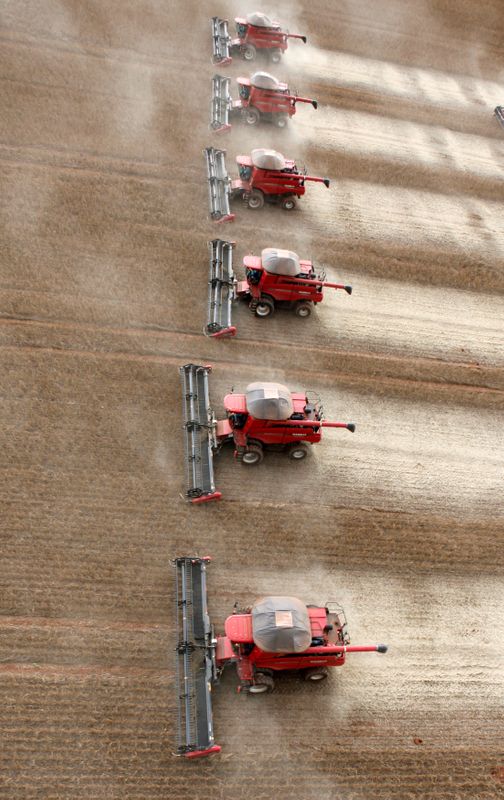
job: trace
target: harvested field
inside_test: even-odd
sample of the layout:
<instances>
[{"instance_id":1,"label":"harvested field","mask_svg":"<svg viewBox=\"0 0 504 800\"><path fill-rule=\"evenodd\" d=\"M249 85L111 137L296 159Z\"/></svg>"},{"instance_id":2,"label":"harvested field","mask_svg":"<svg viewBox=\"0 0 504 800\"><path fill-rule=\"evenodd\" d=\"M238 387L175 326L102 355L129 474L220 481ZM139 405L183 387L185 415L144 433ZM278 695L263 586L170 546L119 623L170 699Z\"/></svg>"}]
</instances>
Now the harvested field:
<instances>
[{"instance_id":1,"label":"harvested field","mask_svg":"<svg viewBox=\"0 0 504 800\"><path fill-rule=\"evenodd\" d=\"M10 800L218 799L308 800L496 800L504 791L503 711L504 243L504 132L493 117L493 106L504 101L504 11L499 0L478 4L464 0L280 0L260 6L308 37L307 46L295 41L275 73L321 105L301 108L287 130L239 128L219 140L207 127L211 75L209 18L251 11L245 0L101 2L6 0L1 6L0 233L0 498L3 520L0 625L1 797ZM320 686L309 686L286 674L268 697L240 696L231 670L214 693L214 723L222 755L193 763L173 758L176 719L173 686L175 632L172 557L195 553L214 557L208 572L210 614L219 631L235 600L245 606L262 594L292 594L314 603L336 598L345 607L353 643L383 641L391 646L387 656L355 655ZM211 394L217 413L229 388L265 378L320 393L328 418L357 422L357 433L328 430L307 461L290 465L280 453L268 454L258 471L239 466L225 448L214 463L223 501L197 508L185 504L179 365L212 362ZM216 341L202 336L207 298L207 240L221 235L235 240L236 272L244 255L271 245L291 248L325 268L329 279L353 284L354 294L330 293L307 321L282 312L267 320L256 320L243 306L236 309L237 339ZM235 156L255 146L274 146L332 180L330 190L312 184L293 214L269 207L255 213L238 205L234 224L216 228L209 220L202 148L225 145L231 174ZM250 70L239 60L225 69L232 79Z\"/></svg>"}]
</instances>

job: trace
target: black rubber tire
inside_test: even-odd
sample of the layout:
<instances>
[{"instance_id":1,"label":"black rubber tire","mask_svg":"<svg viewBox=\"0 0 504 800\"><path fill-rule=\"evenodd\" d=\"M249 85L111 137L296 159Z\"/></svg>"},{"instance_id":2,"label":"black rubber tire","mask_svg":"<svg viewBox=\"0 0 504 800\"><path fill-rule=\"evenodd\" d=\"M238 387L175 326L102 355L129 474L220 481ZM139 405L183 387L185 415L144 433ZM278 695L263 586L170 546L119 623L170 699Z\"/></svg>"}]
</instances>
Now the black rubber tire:
<instances>
[{"instance_id":1,"label":"black rubber tire","mask_svg":"<svg viewBox=\"0 0 504 800\"><path fill-rule=\"evenodd\" d=\"M288 455L288 459L295 461L301 461L309 455L309 450L308 445L303 442L295 442L289 446ZM303 455L299 455L302 451Z\"/></svg>"},{"instance_id":2,"label":"black rubber tire","mask_svg":"<svg viewBox=\"0 0 504 800\"><path fill-rule=\"evenodd\" d=\"M242 459L242 463L246 466L256 466L262 462L264 457L263 447L258 443L253 443L248 445L246 450L243 454ZM252 459L254 460L247 460L247 457Z\"/></svg>"},{"instance_id":3,"label":"black rubber tire","mask_svg":"<svg viewBox=\"0 0 504 800\"><path fill-rule=\"evenodd\" d=\"M264 673L257 672L254 677L254 684L249 687L249 693L254 694L262 694L269 693L274 691L274 681L273 677Z\"/></svg>"},{"instance_id":4,"label":"black rubber tire","mask_svg":"<svg viewBox=\"0 0 504 800\"><path fill-rule=\"evenodd\" d=\"M264 194L259 190L255 190L253 189L250 193L247 202L248 207L252 210L258 210L264 206Z\"/></svg>"},{"instance_id":5,"label":"black rubber tire","mask_svg":"<svg viewBox=\"0 0 504 800\"><path fill-rule=\"evenodd\" d=\"M260 299L254 312L257 317L261 318L265 318L269 317L274 313L275 307L274 300L269 297L264 295Z\"/></svg>"},{"instance_id":6,"label":"black rubber tire","mask_svg":"<svg viewBox=\"0 0 504 800\"><path fill-rule=\"evenodd\" d=\"M306 318L310 316L312 312L312 304L308 301L298 301L295 306L294 311L295 315L300 318Z\"/></svg>"},{"instance_id":7,"label":"black rubber tire","mask_svg":"<svg viewBox=\"0 0 504 800\"><path fill-rule=\"evenodd\" d=\"M279 129L283 129L287 127L289 119L289 116L286 114L279 114L275 116L274 121L275 126L279 128Z\"/></svg>"},{"instance_id":8,"label":"black rubber tire","mask_svg":"<svg viewBox=\"0 0 504 800\"><path fill-rule=\"evenodd\" d=\"M258 124L260 120L261 116L259 110L252 106L250 106L242 110L242 118L245 123L250 126L254 126Z\"/></svg>"},{"instance_id":9,"label":"black rubber tire","mask_svg":"<svg viewBox=\"0 0 504 800\"><path fill-rule=\"evenodd\" d=\"M251 44L248 44L243 47L242 53L244 60L251 62L255 60L257 52L255 46Z\"/></svg>"},{"instance_id":10,"label":"black rubber tire","mask_svg":"<svg viewBox=\"0 0 504 800\"><path fill-rule=\"evenodd\" d=\"M327 679L329 673L327 667L313 667L302 671L302 677L304 681L316 683L321 681Z\"/></svg>"},{"instance_id":11,"label":"black rubber tire","mask_svg":"<svg viewBox=\"0 0 504 800\"><path fill-rule=\"evenodd\" d=\"M282 56L282 50L279 48L276 48L272 49L269 55L269 59L271 63L277 64L281 62Z\"/></svg>"},{"instance_id":12,"label":"black rubber tire","mask_svg":"<svg viewBox=\"0 0 504 800\"><path fill-rule=\"evenodd\" d=\"M295 198L291 196L287 196L282 199L281 204L282 209L286 210L287 211L292 211L296 206L296 200Z\"/></svg>"}]
</instances>

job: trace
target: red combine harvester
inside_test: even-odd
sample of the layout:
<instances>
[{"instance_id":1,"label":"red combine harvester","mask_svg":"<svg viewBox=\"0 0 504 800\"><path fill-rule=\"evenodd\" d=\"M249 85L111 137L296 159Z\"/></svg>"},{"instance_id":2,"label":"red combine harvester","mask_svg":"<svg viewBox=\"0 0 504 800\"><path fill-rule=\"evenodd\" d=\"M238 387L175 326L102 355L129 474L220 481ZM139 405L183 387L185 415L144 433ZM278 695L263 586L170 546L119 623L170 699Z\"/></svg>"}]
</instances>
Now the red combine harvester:
<instances>
[{"instance_id":1,"label":"red combine harvester","mask_svg":"<svg viewBox=\"0 0 504 800\"><path fill-rule=\"evenodd\" d=\"M291 461L300 461L309 454L309 445L321 442L323 428L344 428L354 433L355 423L328 422L323 419L323 409L318 396L308 397L306 392L291 393L287 387L279 383L259 382L249 384L243 394L231 393L224 397L225 419L217 420L210 405L208 378L212 366L188 364L180 368L183 396L183 408L188 489L186 495L191 502L200 503L220 498L222 494L215 489L213 457L225 443L234 444L234 453L236 460L247 466L258 465L263 459L265 449L285 451Z\"/></svg>"},{"instance_id":2,"label":"red combine harvester","mask_svg":"<svg viewBox=\"0 0 504 800\"><path fill-rule=\"evenodd\" d=\"M313 307L324 299L324 288L341 289L351 295L352 286L326 282L325 272L316 274L311 261L301 261L295 252L271 248L263 249L260 257L249 255L244 258L245 280L238 281L233 271L232 254L234 243L218 239L209 242L210 254L208 308L206 334L213 337L234 336L237 328L232 324L232 306L237 299L247 302L250 310L259 318L271 317L276 308L285 308L293 311L298 318L305 318L311 315Z\"/></svg>"},{"instance_id":3,"label":"red combine harvester","mask_svg":"<svg viewBox=\"0 0 504 800\"><path fill-rule=\"evenodd\" d=\"M280 24L261 12L249 13L246 18L235 18L237 37L231 40L228 29L228 20L217 17L212 17L213 57L214 63L223 64L231 63L233 55L237 55L248 61L254 61L259 52L266 55L272 63L280 63L283 54L287 49L289 39L300 39L306 44L306 36L297 34L291 34L281 29Z\"/></svg>"},{"instance_id":4,"label":"red combine harvester","mask_svg":"<svg viewBox=\"0 0 504 800\"><path fill-rule=\"evenodd\" d=\"M283 671L299 671L303 680L314 683L327 678L329 668L342 666L348 653L371 652L386 653L388 648L382 644L351 646L344 611L337 603L327 602L322 606L305 604L296 598L288 596L262 596L247 610L235 612L225 620L225 635L215 635L207 609L206 566L210 559L195 557L176 558L176 598L178 639L177 648L177 693L179 701L179 723L177 755L194 758L219 752L221 748L214 740L211 698L212 685L217 683L224 668L231 663L235 665L240 682L238 690L252 694L263 694L274 690L274 676Z\"/></svg>"},{"instance_id":5,"label":"red combine harvester","mask_svg":"<svg viewBox=\"0 0 504 800\"><path fill-rule=\"evenodd\" d=\"M496 117L499 122L503 127L504 125L504 107L502 106L497 106L494 111Z\"/></svg>"},{"instance_id":6,"label":"red combine harvester","mask_svg":"<svg viewBox=\"0 0 504 800\"><path fill-rule=\"evenodd\" d=\"M212 82L211 127L217 132L223 132L231 129L230 118L238 117L247 124L252 126L262 121L272 122L279 128L283 128L287 125L288 121L296 112L296 102L311 104L316 109L318 104L315 100L298 96L290 91L288 85L280 82L267 72L256 72L249 78L238 77L239 99L233 101L229 90L230 78L215 75Z\"/></svg>"},{"instance_id":7,"label":"red combine harvester","mask_svg":"<svg viewBox=\"0 0 504 800\"><path fill-rule=\"evenodd\" d=\"M232 221L236 215L230 212L230 199L241 198L247 207L254 210L262 208L265 203L278 204L285 210L293 210L296 205L296 200L305 194L307 181L322 183L328 188L330 184L329 178L308 176L305 170L299 171L294 161L285 159L283 155L273 150L260 148L252 150L250 156L239 155L236 159L239 169L239 179L231 181L227 173L224 156L226 151L211 147L205 149L209 191L210 214L212 219L217 222Z\"/></svg>"}]
</instances>

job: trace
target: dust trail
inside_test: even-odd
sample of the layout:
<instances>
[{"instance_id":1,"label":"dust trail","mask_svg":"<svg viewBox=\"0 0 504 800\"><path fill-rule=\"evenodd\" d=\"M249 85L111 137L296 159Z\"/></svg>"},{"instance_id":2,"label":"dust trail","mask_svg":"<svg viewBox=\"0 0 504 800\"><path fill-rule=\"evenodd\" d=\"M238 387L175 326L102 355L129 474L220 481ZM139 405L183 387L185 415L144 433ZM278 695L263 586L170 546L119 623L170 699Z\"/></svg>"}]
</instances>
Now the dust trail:
<instances>
[{"instance_id":1,"label":"dust trail","mask_svg":"<svg viewBox=\"0 0 504 800\"><path fill-rule=\"evenodd\" d=\"M303 141L324 150L334 153L351 154L363 159L382 158L407 165L413 169L417 169L420 164L434 170L438 169L449 170L454 174L466 178L469 183L471 177L486 178L501 184L504 174L504 143L483 137L455 132L438 126L423 125L406 121L383 117L356 111L322 107L308 119L306 115L296 115L293 124ZM444 181L439 188L444 188Z\"/></svg>"},{"instance_id":2,"label":"dust trail","mask_svg":"<svg viewBox=\"0 0 504 800\"><path fill-rule=\"evenodd\" d=\"M458 75L432 70L415 68L392 62L380 61L347 53L324 50L312 46L306 51L302 50L294 56L288 51L286 61L292 74L302 76L315 82L322 83L341 88L374 92L381 97L385 96L423 104L438 105L455 110L477 106L480 113L486 113L485 108L491 110L502 100L502 86L496 82L473 78L469 75Z\"/></svg>"},{"instance_id":3,"label":"dust trail","mask_svg":"<svg viewBox=\"0 0 504 800\"><path fill-rule=\"evenodd\" d=\"M373 241L408 244L414 247L438 247L442 251L451 250L454 258L464 255L491 260L504 257L504 241L503 204L464 196L447 196L437 193L400 187L392 187L349 180L335 180L329 191L306 191L303 212L309 220L307 224L320 234L354 238L365 244ZM326 170L331 178L337 168L335 163L332 173Z\"/></svg>"}]
</instances>

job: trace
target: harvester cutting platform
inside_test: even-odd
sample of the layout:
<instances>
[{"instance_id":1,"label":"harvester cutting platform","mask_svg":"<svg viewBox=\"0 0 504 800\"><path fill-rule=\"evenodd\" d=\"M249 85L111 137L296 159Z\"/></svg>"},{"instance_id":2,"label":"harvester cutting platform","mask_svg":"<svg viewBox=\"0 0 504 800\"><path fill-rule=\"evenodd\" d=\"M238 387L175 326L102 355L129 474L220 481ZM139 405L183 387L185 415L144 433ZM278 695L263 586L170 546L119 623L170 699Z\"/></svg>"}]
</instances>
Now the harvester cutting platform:
<instances>
[{"instance_id":1,"label":"harvester cutting platform","mask_svg":"<svg viewBox=\"0 0 504 800\"><path fill-rule=\"evenodd\" d=\"M502 106L497 106L494 111L496 117L500 124L504 127L504 107Z\"/></svg>"},{"instance_id":2,"label":"harvester cutting platform","mask_svg":"<svg viewBox=\"0 0 504 800\"><path fill-rule=\"evenodd\" d=\"M273 150L260 148L252 150L250 156L239 155L236 159L239 170L239 179L231 180L227 173L224 156L226 151L211 147L205 149L209 191L210 214L213 220L220 222L233 220L235 216L230 210L230 199L241 198L245 205L254 210L262 208L265 203L278 204L285 210L291 211L295 208L297 199L304 195L306 190L305 183L310 182L322 183L328 188L330 184L330 179L306 175L306 171L299 171L294 161L285 159L281 153Z\"/></svg>"},{"instance_id":3,"label":"harvester cutting platform","mask_svg":"<svg viewBox=\"0 0 504 800\"><path fill-rule=\"evenodd\" d=\"M244 18L235 18L237 36L233 38L229 35L228 20L217 17L212 17L213 63L226 64L231 62L233 56L238 56L248 61L254 61L258 54L263 54L273 63L280 63L283 54L287 49L289 39L299 39L306 43L306 36L298 34L292 34L283 30L278 22L272 20L266 15L260 12L252 12Z\"/></svg>"},{"instance_id":4,"label":"harvester cutting platform","mask_svg":"<svg viewBox=\"0 0 504 800\"><path fill-rule=\"evenodd\" d=\"M262 121L271 122L279 128L283 128L287 125L289 118L296 114L296 103L309 103L316 109L318 104L316 100L299 96L295 93L291 92L287 84L279 82L275 77L266 72L256 72L249 78L237 77L239 99L233 100L230 93L230 78L215 75L212 82L211 127L217 132L224 132L231 128L230 119L238 118L247 124L252 126Z\"/></svg>"},{"instance_id":5,"label":"harvester cutting platform","mask_svg":"<svg viewBox=\"0 0 504 800\"><path fill-rule=\"evenodd\" d=\"M214 633L207 608L206 569L209 558L181 557L175 560L176 574L177 642L177 694L179 701L179 725L177 754L192 758L218 753L222 748L215 744L211 699L212 685L217 683L224 668L231 663L235 665L240 682L238 690L254 695L270 692L274 689L274 676L283 671L299 671L303 680L315 683L327 678L329 667L343 666L347 654L367 652L385 653L388 648L382 644L351 646L344 611L337 603L327 602L323 605L306 605L297 598L288 596L269 596L258 599L251 607L241 611L236 610L225 620L224 635Z\"/></svg>"},{"instance_id":6,"label":"harvester cutting platform","mask_svg":"<svg viewBox=\"0 0 504 800\"><path fill-rule=\"evenodd\" d=\"M217 420L210 404L208 377L211 371L211 366L188 364L180 368L182 382L184 427L186 448L187 488L186 497L195 504L221 498L221 493L216 491L213 466L213 457L225 443L234 444L234 453L236 460L247 466L258 465L263 459L265 449L284 451L292 461L302 460L309 454L309 445L321 442L323 428L344 428L354 433L355 423L330 422L323 420L323 409L318 396L309 397L305 392L292 392L282 384L269 382L250 383L242 394L232 392L224 397L225 419Z\"/></svg>"},{"instance_id":7,"label":"harvester cutting platform","mask_svg":"<svg viewBox=\"0 0 504 800\"><path fill-rule=\"evenodd\" d=\"M247 302L250 310L259 318L271 317L276 308L285 308L293 311L298 318L305 318L311 315L314 306L323 301L325 288L340 289L351 295L353 288L349 285L327 282L325 272L316 273L311 261L302 260L292 251L270 248L264 248L260 256L247 255L244 259L245 280L238 281L233 270L232 255L234 243L218 239L209 242L210 258L208 287L208 311L206 329L206 334L213 337L234 336L237 328L232 323L232 306L238 299Z\"/></svg>"}]
</instances>

